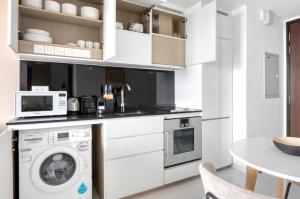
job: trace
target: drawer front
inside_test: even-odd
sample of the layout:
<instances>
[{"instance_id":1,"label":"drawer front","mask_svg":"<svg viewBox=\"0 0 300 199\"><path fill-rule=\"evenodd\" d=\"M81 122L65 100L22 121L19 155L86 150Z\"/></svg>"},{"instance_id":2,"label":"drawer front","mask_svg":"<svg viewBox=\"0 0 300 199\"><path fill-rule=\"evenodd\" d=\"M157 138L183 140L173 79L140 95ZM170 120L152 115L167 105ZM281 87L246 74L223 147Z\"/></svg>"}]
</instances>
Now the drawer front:
<instances>
[{"instance_id":1,"label":"drawer front","mask_svg":"<svg viewBox=\"0 0 300 199\"><path fill-rule=\"evenodd\" d=\"M109 140L107 146L108 147L107 152L107 159L115 159L123 157L135 155L162 150L163 150L163 133L159 133L161 134L156 134L143 136L139 136L126 138L117 139Z\"/></svg>"},{"instance_id":2,"label":"drawer front","mask_svg":"<svg viewBox=\"0 0 300 199\"><path fill-rule=\"evenodd\" d=\"M132 118L124 119L126 118L108 120L105 125L104 129L107 134L108 139L112 139L125 137L136 136L151 134L158 133L162 133L163 131L163 124L164 118L162 117L140 117L138 118Z\"/></svg>"},{"instance_id":3,"label":"drawer front","mask_svg":"<svg viewBox=\"0 0 300 199\"><path fill-rule=\"evenodd\" d=\"M107 198L115 199L116 198L121 198L141 192L155 188L163 185L164 178L163 159L163 151L160 151L147 154L109 161L107 163Z\"/></svg>"}]
</instances>

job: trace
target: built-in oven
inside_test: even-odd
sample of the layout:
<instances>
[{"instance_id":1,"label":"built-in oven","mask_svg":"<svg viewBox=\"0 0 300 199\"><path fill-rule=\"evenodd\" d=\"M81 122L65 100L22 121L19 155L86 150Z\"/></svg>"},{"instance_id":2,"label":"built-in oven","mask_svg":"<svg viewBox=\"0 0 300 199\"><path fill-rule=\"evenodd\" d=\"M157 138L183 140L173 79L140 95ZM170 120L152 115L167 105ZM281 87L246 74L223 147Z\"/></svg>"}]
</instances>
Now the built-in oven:
<instances>
[{"instance_id":1,"label":"built-in oven","mask_svg":"<svg viewBox=\"0 0 300 199\"><path fill-rule=\"evenodd\" d=\"M164 149L165 153L164 164L165 168L193 161L202 159L202 121L201 117L192 117L190 118L169 119L165 119L164 124Z\"/></svg>"}]
</instances>

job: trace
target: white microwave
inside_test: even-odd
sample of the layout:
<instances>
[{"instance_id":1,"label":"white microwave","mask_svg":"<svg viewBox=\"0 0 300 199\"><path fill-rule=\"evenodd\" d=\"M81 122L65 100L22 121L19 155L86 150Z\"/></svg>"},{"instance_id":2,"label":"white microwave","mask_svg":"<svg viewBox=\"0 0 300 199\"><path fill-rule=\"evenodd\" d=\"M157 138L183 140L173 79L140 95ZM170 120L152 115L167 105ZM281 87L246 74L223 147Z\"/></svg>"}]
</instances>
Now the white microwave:
<instances>
[{"instance_id":1,"label":"white microwave","mask_svg":"<svg viewBox=\"0 0 300 199\"><path fill-rule=\"evenodd\" d=\"M38 91L18 91L16 92L15 93L15 116L18 117L32 117L47 116L66 115L67 113L67 92L65 91L46 91L42 92Z\"/></svg>"}]
</instances>

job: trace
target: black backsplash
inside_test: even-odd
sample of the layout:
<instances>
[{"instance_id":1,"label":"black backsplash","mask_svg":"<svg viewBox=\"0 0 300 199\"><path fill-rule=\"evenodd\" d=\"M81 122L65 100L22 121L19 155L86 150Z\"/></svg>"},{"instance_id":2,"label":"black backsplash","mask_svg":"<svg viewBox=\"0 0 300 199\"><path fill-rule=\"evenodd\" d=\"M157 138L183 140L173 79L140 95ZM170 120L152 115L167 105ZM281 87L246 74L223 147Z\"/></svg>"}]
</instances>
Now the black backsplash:
<instances>
[{"instance_id":1,"label":"black backsplash","mask_svg":"<svg viewBox=\"0 0 300 199\"><path fill-rule=\"evenodd\" d=\"M118 89L118 92L122 84L127 83L131 86L132 90L129 92L125 91L126 106L151 105L174 105L175 101L174 72L164 71L154 71L133 69L115 68L109 67L89 66L65 64L51 63L30 62L22 61L21 63L20 86L21 90L31 90L31 86L49 86L49 90L59 91L63 90L68 91L68 95L78 97L85 95L87 96L100 95L101 85L112 84L113 88Z\"/></svg>"}]
</instances>

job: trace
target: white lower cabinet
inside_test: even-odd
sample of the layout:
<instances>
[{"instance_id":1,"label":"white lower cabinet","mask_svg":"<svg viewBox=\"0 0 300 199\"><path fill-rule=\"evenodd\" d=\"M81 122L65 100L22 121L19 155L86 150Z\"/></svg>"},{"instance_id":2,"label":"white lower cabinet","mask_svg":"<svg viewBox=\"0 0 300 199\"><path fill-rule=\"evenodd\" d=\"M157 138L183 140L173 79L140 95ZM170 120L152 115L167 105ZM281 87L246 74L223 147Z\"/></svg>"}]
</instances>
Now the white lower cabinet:
<instances>
[{"instance_id":1,"label":"white lower cabinet","mask_svg":"<svg viewBox=\"0 0 300 199\"><path fill-rule=\"evenodd\" d=\"M114 199L121 198L161 186L164 184L164 170L163 151L154 152L115 160L107 161L107 195L106 195L108 199Z\"/></svg>"},{"instance_id":2,"label":"white lower cabinet","mask_svg":"<svg viewBox=\"0 0 300 199\"><path fill-rule=\"evenodd\" d=\"M0 161L1 165L0 174L0 188L1 186L0 197L2 199L13 199L14 197L14 191L13 178L14 180L13 173L13 156L12 147L13 149L12 142L12 131L7 130L1 133L0 134Z\"/></svg>"},{"instance_id":3,"label":"white lower cabinet","mask_svg":"<svg viewBox=\"0 0 300 199\"><path fill-rule=\"evenodd\" d=\"M228 166L232 164L232 158L229 151L230 150L230 146L232 142L232 118L226 118L224 119L220 119L203 121L202 126L202 133L203 139L202 144L203 150L202 148L203 153L202 162L210 162L215 165L217 169L222 168Z\"/></svg>"}]
</instances>

